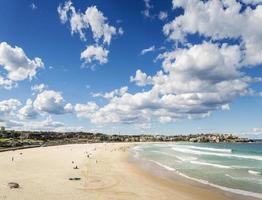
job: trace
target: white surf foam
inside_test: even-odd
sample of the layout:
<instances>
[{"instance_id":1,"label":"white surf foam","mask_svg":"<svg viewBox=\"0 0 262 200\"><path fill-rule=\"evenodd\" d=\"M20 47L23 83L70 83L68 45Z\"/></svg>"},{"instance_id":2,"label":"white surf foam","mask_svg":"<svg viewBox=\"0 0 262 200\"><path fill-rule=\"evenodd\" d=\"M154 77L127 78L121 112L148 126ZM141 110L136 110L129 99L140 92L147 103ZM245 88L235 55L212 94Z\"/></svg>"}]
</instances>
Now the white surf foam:
<instances>
[{"instance_id":1,"label":"white surf foam","mask_svg":"<svg viewBox=\"0 0 262 200\"><path fill-rule=\"evenodd\" d=\"M210 166L218 168L231 169L232 169L232 167L224 165L211 163L196 161L190 161L190 163L200 165Z\"/></svg>"},{"instance_id":2,"label":"white surf foam","mask_svg":"<svg viewBox=\"0 0 262 200\"><path fill-rule=\"evenodd\" d=\"M262 173L257 171L252 170L248 170L248 174L249 173L253 175L262 175Z\"/></svg>"},{"instance_id":3,"label":"white surf foam","mask_svg":"<svg viewBox=\"0 0 262 200\"><path fill-rule=\"evenodd\" d=\"M149 160L149 161L154 163L163 168L169 171L173 171L179 175L190 180L192 180L198 182L202 184L208 185L222 190L228 192L229 192L240 195L248 196L258 198L262 198L262 194L248 191L238 189L230 188L214 184L202 179L199 179L188 176L171 167L170 167L159 162L153 160Z\"/></svg>"},{"instance_id":4,"label":"white surf foam","mask_svg":"<svg viewBox=\"0 0 262 200\"><path fill-rule=\"evenodd\" d=\"M174 168L170 167L159 162L153 160L149 160L149 161L154 163L163 168L164 168L169 171L176 171Z\"/></svg>"},{"instance_id":5,"label":"white surf foam","mask_svg":"<svg viewBox=\"0 0 262 200\"><path fill-rule=\"evenodd\" d=\"M188 146L189 148L194 149L208 151L214 152L218 152L231 153L232 151L232 149L224 149L216 148L204 147L192 146Z\"/></svg>"},{"instance_id":6,"label":"white surf foam","mask_svg":"<svg viewBox=\"0 0 262 200\"><path fill-rule=\"evenodd\" d=\"M247 155L239 154L234 154L222 153L210 152L206 152L197 150L193 150L189 148L180 147L176 146L178 147L172 147L173 150L176 151L184 153L186 153L198 155L211 155L225 157L233 157L245 159L249 159L258 160L262 161L262 156Z\"/></svg>"},{"instance_id":7,"label":"white surf foam","mask_svg":"<svg viewBox=\"0 0 262 200\"><path fill-rule=\"evenodd\" d=\"M213 187L218 188L224 191L230 192L236 194L247 196L258 198L262 198L262 194L248 191L238 189L230 188L214 184L209 182L205 180L194 178L188 176L180 172L177 173L182 176L191 180L196 181L203 184L208 185Z\"/></svg>"},{"instance_id":8,"label":"white surf foam","mask_svg":"<svg viewBox=\"0 0 262 200\"><path fill-rule=\"evenodd\" d=\"M197 160L197 158L195 157L189 156L191 157L187 156L182 156L184 157L179 156L164 152L158 151L153 150L152 152L151 150L151 152L160 154L176 158L181 161L186 161Z\"/></svg>"}]
</instances>

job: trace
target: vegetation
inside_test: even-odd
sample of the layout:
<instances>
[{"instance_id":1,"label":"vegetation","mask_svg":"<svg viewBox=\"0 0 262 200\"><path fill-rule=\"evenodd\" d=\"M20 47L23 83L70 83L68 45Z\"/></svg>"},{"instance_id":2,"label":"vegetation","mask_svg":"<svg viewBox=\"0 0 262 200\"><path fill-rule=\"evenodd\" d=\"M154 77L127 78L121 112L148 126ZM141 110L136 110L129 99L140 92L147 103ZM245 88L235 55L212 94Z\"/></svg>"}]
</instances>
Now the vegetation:
<instances>
[{"instance_id":1,"label":"vegetation","mask_svg":"<svg viewBox=\"0 0 262 200\"><path fill-rule=\"evenodd\" d=\"M81 143L86 143L109 142L173 142L178 141L201 142L211 142L215 143L222 142L249 142L252 141L247 139L238 137L230 134L212 134L214 133L207 134L185 135L152 135L148 134L138 135L109 135L100 133L78 132L48 132L38 131L40 132L32 131L18 131L1 129L0 134L0 148L25 148L35 146L45 146L66 144Z\"/></svg>"}]
</instances>

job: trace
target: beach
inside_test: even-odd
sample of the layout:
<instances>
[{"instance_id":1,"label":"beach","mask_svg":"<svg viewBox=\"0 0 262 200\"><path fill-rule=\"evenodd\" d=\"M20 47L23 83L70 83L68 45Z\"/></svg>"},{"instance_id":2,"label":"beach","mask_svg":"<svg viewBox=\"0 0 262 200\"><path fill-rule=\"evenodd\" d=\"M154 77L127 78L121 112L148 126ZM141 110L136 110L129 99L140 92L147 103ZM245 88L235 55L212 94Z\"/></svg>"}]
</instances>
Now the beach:
<instances>
[{"instance_id":1,"label":"beach","mask_svg":"<svg viewBox=\"0 0 262 200\"><path fill-rule=\"evenodd\" d=\"M206 199L219 200L228 200L232 198L216 190L211 190L210 188L178 181L173 181L162 178L142 169L138 166L130 161L130 153L129 148L134 146L134 144L128 143L98 143L96 144L81 144L43 147L5 152L0 153L0 200L4 199L11 200L45 200L49 199L56 200L82 200L87 199L106 200L110 199L119 200L143 199L158 200L178 199L179 200L202 200ZM19 184L21 188L13 189L8 188L8 182L15 182Z\"/></svg>"}]
</instances>

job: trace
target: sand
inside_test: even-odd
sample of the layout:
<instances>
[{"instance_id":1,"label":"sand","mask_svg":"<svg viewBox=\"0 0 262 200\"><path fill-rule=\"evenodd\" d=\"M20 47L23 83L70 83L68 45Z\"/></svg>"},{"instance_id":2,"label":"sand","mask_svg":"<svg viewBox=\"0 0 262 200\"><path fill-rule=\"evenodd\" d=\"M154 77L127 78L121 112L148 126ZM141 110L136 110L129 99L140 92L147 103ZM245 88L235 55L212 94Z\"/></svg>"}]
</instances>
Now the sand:
<instances>
[{"instance_id":1,"label":"sand","mask_svg":"<svg viewBox=\"0 0 262 200\"><path fill-rule=\"evenodd\" d=\"M132 144L117 143L111 144L81 144L34 148L0 153L0 200L88 200L130 200L137 199L141 200L145 199L152 200L191 200L206 200L225 200L230 198L221 193L205 188L179 182L169 181L153 175L148 172L143 170L128 160L129 153L128 149ZM20 189L11 189L7 186L9 182L16 182L20 184ZM82 178L79 180L69 180L69 178ZM78 169L73 169L77 166Z\"/></svg>"}]
</instances>

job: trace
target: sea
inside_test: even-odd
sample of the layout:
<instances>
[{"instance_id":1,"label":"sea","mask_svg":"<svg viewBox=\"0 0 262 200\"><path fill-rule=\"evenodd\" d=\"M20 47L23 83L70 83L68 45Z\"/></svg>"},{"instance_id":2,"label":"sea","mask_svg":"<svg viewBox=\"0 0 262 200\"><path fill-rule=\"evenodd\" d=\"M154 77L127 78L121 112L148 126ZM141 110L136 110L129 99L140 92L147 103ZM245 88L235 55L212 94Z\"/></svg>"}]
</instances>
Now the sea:
<instances>
[{"instance_id":1,"label":"sea","mask_svg":"<svg viewBox=\"0 0 262 200\"><path fill-rule=\"evenodd\" d=\"M161 168L161 169L199 183L208 185L228 192L262 199L262 143L185 143L164 143L144 144L135 146L132 150L134 158L148 162Z\"/></svg>"}]
</instances>

